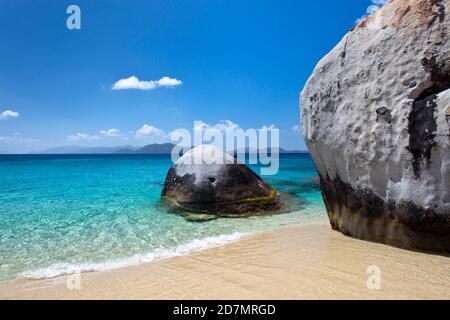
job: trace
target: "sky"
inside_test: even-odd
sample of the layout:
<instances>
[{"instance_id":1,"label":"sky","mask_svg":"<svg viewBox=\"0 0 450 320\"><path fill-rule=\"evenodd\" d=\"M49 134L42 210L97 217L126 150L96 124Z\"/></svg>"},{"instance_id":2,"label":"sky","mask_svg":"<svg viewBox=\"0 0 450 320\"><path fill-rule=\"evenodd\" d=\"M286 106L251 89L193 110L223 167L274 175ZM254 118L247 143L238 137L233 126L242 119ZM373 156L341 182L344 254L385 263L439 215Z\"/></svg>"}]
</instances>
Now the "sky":
<instances>
[{"instance_id":1,"label":"sky","mask_svg":"<svg viewBox=\"0 0 450 320\"><path fill-rule=\"evenodd\" d=\"M85 1L41 0L37 1L0 0L0 151L12 153L31 152L64 145L99 146L142 145L167 142L170 132L180 128L192 128L195 121L202 121L206 126L215 127L231 126L246 129L273 126L280 130L280 146L287 149L306 150L300 131L299 94L318 61L337 44L359 18L376 10L385 0L308 1L292 0L153 0L145 1L91 0ZM68 29L67 20L71 15L65 11L72 3L80 7L81 29Z\"/></svg>"}]
</instances>

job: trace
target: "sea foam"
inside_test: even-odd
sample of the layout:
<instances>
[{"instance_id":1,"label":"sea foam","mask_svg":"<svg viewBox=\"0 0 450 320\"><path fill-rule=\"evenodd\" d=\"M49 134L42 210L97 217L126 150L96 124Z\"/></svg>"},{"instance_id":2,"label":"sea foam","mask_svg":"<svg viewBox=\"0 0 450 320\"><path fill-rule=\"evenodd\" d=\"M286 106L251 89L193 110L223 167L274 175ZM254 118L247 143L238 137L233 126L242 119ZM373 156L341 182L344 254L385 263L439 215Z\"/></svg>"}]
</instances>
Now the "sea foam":
<instances>
[{"instance_id":1,"label":"sea foam","mask_svg":"<svg viewBox=\"0 0 450 320\"><path fill-rule=\"evenodd\" d=\"M225 245L236 241L244 237L251 235L250 233L237 233L232 234L208 237L201 239L195 239L171 249L157 249L149 253L143 254L139 254L129 257L102 262L68 263L57 263L47 267L26 271L19 274L20 278L37 279L51 278L66 274L72 274L78 272L103 271L137 265L143 263L148 263L154 261L187 254Z\"/></svg>"}]
</instances>

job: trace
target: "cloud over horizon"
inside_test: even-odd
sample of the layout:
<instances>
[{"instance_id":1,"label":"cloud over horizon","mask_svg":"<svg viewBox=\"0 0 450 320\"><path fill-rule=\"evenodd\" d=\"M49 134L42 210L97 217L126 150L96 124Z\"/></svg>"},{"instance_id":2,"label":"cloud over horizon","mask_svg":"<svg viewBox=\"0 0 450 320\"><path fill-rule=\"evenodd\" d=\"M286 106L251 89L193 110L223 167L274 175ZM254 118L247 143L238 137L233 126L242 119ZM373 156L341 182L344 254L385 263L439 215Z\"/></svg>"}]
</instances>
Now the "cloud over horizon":
<instances>
[{"instance_id":1,"label":"cloud over horizon","mask_svg":"<svg viewBox=\"0 0 450 320\"><path fill-rule=\"evenodd\" d=\"M33 143L39 141L38 139L22 137L19 133L16 133L10 136L0 136L0 143L11 144L21 144L26 143L24 144Z\"/></svg>"},{"instance_id":2,"label":"cloud over horizon","mask_svg":"<svg viewBox=\"0 0 450 320\"><path fill-rule=\"evenodd\" d=\"M75 143L84 147L93 146L107 147L116 146L122 146L123 141L127 141L130 145L142 146L146 144L160 143L172 143L176 144L179 139L179 135L187 132L192 135L197 130L202 130L205 134L205 130L212 129L218 130L224 134L228 131L236 132L236 130L248 130L229 120L221 120L216 123L212 124L200 120L194 122L194 126L185 128L177 128L166 131L148 123L144 124L136 130L120 130L116 128L104 129L94 132L79 132L68 135L62 139L63 145L69 145ZM16 137L0 137L0 143L14 144L14 142L30 142L33 140ZM277 126L273 125L265 125L259 128L252 128L258 130L265 131L278 130ZM58 145L46 145L47 148L52 147L58 147Z\"/></svg>"},{"instance_id":3,"label":"cloud over horizon","mask_svg":"<svg viewBox=\"0 0 450 320\"><path fill-rule=\"evenodd\" d=\"M136 131L135 136L138 139L159 139L166 138L166 135L164 131L158 128L148 124L144 124L141 128Z\"/></svg>"},{"instance_id":4,"label":"cloud over horizon","mask_svg":"<svg viewBox=\"0 0 450 320\"><path fill-rule=\"evenodd\" d=\"M371 0L371 5L368 6L366 10L366 14L356 20L357 25L358 24L363 20L372 14L376 12L383 6L389 2L391 0Z\"/></svg>"},{"instance_id":5,"label":"cloud over horizon","mask_svg":"<svg viewBox=\"0 0 450 320\"><path fill-rule=\"evenodd\" d=\"M67 136L66 140L69 142L90 141L96 140L100 139L100 137L96 135L91 135L84 133L78 133L71 135Z\"/></svg>"},{"instance_id":6,"label":"cloud over horizon","mask_svg":"<svg viewBox=\"0 0 450 320\"><path fill-rule=\"evenodd\" d=\"M130 89L139 90L152 90L161 87L175 87L180 85L184 82L175 78L171 78L166 76L158 80L153 80L147 81L139 80L135 75L125 79L121 79L114 83L112 90L126 90Z\"/></svg>"},{"instance_id":7,"label":"cloud over horizon","mask_svg":"<svg viewBox=\"0 0 450 320\"><path fill-rule=\"evenodd\" d=\"M19 117L19 113L11 110L5 110L4 112L0 113L0 120L6 120L10 118L17 118Z\"/></svg>"},{"instance_id":8,"label":"cloud over horizon","mask_svg":"<svg viewBox=\"0 0 450 320\"><path fill-rule=\"evenodd\" d=\"M120 132L120 130L112 128L112 129L105 130L101 130L100 133L102 136L107 137L120 137L122 136Z\"/></svg>"},{"instance_id":9,"label":"cloud over horizon","mask_svg":"<svg viewBox=\"0 0 450 320\"><path fill-rule=\"evenodd\" d=\"M240 127L239 125L229 120L221 120L217 123L213 125L211 125L200 120L196 121L194 126L194 130L216 129L220 131L225 131L229 130L233 131L241 128Z\"/></svg>"}]
</instances>

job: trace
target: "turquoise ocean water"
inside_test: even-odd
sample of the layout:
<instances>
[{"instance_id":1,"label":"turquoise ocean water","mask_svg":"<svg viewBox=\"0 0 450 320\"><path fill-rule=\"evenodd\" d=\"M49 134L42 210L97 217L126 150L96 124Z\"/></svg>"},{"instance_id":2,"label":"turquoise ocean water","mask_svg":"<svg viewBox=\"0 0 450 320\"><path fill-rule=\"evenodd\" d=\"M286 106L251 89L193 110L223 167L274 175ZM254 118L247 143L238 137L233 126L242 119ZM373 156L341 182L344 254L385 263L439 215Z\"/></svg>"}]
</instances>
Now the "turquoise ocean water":
<instances>
[{"instance_id":1,"label":"turquoise ocean water","mask_svg":"<svg viewBox=\"0 0 450 320\"><path fill-rule=\"evenodd\" d=\"M167 173L172 163L169 156L161 155L0 155L0 281L23 277L34 278L51 277L75 271L103 270L140 263L199 250L233 241L247 235L273 229L280 226L321 222L325 221L325 211L316 180L317 173L309 155L305 154L281 155L279 174L265 179L281 192L286 193L290 204L290 213L272 216L237 219L220 219L201 223L188 221L182 217L168 212L160 202L160 193ZM252 166L254 170L259 173L258 167Z\"/></svg>"}]
</instances>

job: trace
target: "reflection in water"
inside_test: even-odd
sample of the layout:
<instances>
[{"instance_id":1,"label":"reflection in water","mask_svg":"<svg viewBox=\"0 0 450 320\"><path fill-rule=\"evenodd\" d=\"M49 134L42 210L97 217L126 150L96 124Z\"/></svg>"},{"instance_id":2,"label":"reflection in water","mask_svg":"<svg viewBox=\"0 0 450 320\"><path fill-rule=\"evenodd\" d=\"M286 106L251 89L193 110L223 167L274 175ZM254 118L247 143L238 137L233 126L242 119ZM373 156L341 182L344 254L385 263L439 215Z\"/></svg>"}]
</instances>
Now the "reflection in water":
<instances>
[{"instance_id":1,"label":"reflection in water","mask_svg":"<svg viewBox=\"0 0 450 320\"><path fill-rule=\"evenodd\" d=\"M282 192L290 194L296 196L301 197L301 194L315 192L320 191L320 185L318 177L314 177L312 178L307 178L302 181L297 181L281 179L268 179L269 183L274 187Z\"/></svg>"}]
</instances>

